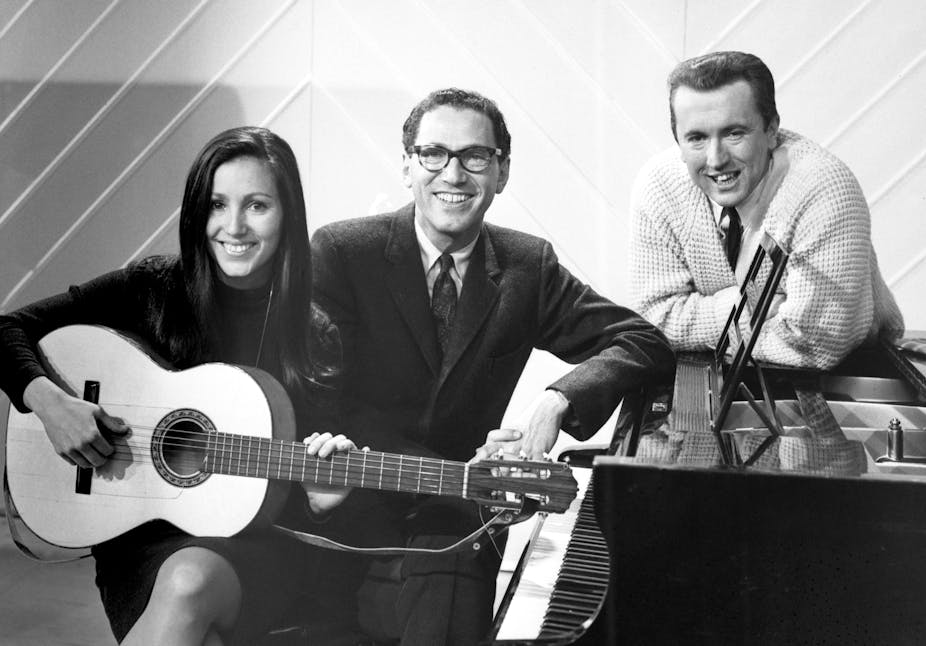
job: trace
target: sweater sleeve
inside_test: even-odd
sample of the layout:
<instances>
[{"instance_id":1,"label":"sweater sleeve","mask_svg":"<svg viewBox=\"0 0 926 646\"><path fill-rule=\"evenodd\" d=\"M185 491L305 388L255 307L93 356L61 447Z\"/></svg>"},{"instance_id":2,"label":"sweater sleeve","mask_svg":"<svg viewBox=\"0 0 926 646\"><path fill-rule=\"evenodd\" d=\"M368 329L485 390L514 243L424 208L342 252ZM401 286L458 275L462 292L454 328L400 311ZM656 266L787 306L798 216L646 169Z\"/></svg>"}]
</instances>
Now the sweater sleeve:
<instances>
[{"instance_id":1,"label":"sweater sleeve","mask_svg":"<svg viewBox=\"0 0 926 646\"><path fill-rule=\"evenodd\" d=\"M778 363L820 369L831 369L867 337L872 326L874 311L871 265L870 216L861 188L849 169L837 159L829 157L812 168L796 169L779 191L777 210L782 210L785 215L774 220L787 223L769 232L789 248L790 255L784 280L784 299L774 316L767 321L754 352L757 358Z\"/></svg>"},{"instance_id":2,"label":"sweater sleeve","mask_svg":"<svg viewBox=\"0 0 926 646\"><path fill-rule=\"evenodd\" d=\"M22 399L24 389L35 378L47 375L38 355L37 346L40 339L53 330L69 324L98 324L133 332L141 326L142 311L137 305L143 287L137 282L131 282L135 273L130 269L122 269L103 275L84 284L72 286L65 292L36 302L8 314L0 315L0 386L20 413L29 412Z\"/></svg>"},{"instance_id":3,"label":"sweater sleeve","mask_svg":"<svg viewBox=\"0 0 926 646\"><path fill-rule=\"evenodd\" d=\"M645 386L671 381L675 368L675 357L663 334L635 312L611 302L577 279L566 269L560 265L551 245L544 241L540 262L541 292L538 307L540 335L534 346L550 352L564 361L578 365L549 387L563 393L572 406L573 424L567 424L565 429L579 439L587 439L605 423L623 396Z\"/></svg>"},{"instance_id":4,"label":"sweater sleeve","mask_svg":"<svg viewBox=\"0 0 926 646\"><path fill-rule=\"evenodd\" d=\"M738 299L738 291L731 272L728 285L709 293L697 280L688 262L685 244L697 245L693 255L705 258L709 255L703 241L691 233L692 205L673 197L671 175L663 168L651 166L641 172L634 189L631 207L632 225L630 260L631 306L664 332L674 349L681 351L695 351L713 349L732 308ZM679 219L686 224L672 226L671 218ZM681 239L687 229L689 241ZM716 273L728 269L722 266Z\"/></svg>"}]
</instances>

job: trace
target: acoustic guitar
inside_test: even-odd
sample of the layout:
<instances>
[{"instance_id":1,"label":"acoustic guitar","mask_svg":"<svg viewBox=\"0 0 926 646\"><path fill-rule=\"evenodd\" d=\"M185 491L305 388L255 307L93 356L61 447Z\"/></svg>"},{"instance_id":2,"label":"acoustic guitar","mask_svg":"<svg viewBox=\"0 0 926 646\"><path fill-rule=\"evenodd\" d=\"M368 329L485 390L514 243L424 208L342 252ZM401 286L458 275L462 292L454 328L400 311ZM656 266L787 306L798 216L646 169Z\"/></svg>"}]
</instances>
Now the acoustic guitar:
<instances>
[{"instance_id":1,"label":"acoustic guitar","mask_svg":"<svg viewBox=\"0 0 926 646\"><path fill-rule=\"evenodd\" d=\"M323 459L308 455L303 444L297 441L293 408L283 387L269 374L258 369L212 362L184 370L173 370L138 341L102 326L72 325L50 332L39 343L39 355L51 379L71 394L97 401L109 414L123 418L132 429L128 435L111 437L116 452L100 468L84 469L69 464L55 452L36 414L21 414L11 406L7 421L6 460L10 494L23 521L40 539L64 547L85 547L103 542L153 519L163 519L194 535L231 536L252 525L270 523L283 505L290 481L464 498L494 508L521 509L527 501L531 510L563 513L576 495L577 485L568 464L541 461L495 460L471 463L355 449Z\"/></svg>"}]
</instances>

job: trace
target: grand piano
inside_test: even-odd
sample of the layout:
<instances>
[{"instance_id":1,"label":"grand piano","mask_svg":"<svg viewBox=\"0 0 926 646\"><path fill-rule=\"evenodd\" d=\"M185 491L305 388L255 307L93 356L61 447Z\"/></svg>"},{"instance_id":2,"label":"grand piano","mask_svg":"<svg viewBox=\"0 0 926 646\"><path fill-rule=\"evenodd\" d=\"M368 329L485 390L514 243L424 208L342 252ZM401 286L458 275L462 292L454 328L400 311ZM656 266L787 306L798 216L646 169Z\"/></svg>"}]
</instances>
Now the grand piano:
<instances>
[{"instance_id":1,"label":"grand piano","mask_svg":"<svg viewBox=\"0 0 926 646\"><path fill-rule=\"evenodd\" d=\"M681 355L669 406L644 410L643 420L623 442L623 454L597 456L592 470L574 469L583 486L572 508L561 517L540 518L500 606L488 644L664 644L697 643L926 644L926 512L926 439L926 357L901 351L892 341L859 349L833 371L816 373L756 362L750 355L788 257L770 238L763 241L716 351L705 355ZM825 420L841 432L834 441L819 441L806 402L807 391L825 396ZM639 429L659 429L639 436Z\"/></svg>"}]
</instances>

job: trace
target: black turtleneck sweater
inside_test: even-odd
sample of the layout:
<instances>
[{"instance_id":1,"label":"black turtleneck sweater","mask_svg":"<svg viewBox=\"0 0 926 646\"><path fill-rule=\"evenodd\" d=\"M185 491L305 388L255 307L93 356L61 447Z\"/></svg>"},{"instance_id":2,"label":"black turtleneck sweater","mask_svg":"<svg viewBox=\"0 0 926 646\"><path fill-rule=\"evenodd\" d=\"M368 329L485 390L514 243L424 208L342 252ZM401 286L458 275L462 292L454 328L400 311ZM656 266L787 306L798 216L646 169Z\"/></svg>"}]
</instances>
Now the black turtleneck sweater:
<instances>
[{"instance_id":1,"label":"black turtleneck sweater","mask_svg":"<svg viewBox=\"0 0 926 646\"><path fill-rule=\"evenodd\" d=\"M170 349L156 341L156 315L163 311L171 295L182 289L176 257L154 257L71 288L66 292L38 302L6 315L0 316L0 386L19 411L28 412L21 398L25 387L35 378L46 374L33 349L40 338L52 330L69 324L95 324L107 326L138 337L171 365L185 368L195 362L189 357L171 356ZM281 380L281 372L278 357L278 341L272 329L263 330L270 289L240 290L222 285L217 291L216 337L204 353L204 360L255 366L260 352L259 367ZM297 410L297 420L302 414L312 414L304 405L310 391L306 393L289 393ZM327 341L336 340L336 331L320 330ZM322 387L318 393L322 399L331 396L331 389ZM300 431L307 434L306 425L304 417L300 422ZM308 408L317 410L321 402L312 402ZM308 334L317 330L289 331Z\"/></svg>"}]
</instances>

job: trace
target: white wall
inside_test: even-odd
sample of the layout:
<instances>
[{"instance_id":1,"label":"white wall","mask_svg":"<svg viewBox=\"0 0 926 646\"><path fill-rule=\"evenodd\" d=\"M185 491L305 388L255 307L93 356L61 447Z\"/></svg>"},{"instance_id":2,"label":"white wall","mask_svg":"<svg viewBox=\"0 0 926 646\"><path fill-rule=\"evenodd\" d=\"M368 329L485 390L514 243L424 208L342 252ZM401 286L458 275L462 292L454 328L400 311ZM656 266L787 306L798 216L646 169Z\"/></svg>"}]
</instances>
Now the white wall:
<instances>
[{"instance_id":1,"label":"white wall","mask_svg":"<svg viewBox=\"0 0 926 646\"><path fill-rule=\"evenodd\" d=\"M746 5L738 0L437 0L272 0L256 3L239 0L81 0L7 0L0 4L0 309L7 310L142 255L175 248L176 216L184 174L196 150L216 131L240 123L265 124L283 134L296 148L306 180L311 229L330 221L399 206L410 198L399 180L400 126L411 106L429 90L450 85L476 89L499 101L513 133L513 179L490 213L492 220L548 236L567 265L617 302L626 300L626 248L629 188L640 165L652 153L672 144L668 129L664 79L676 61L703 51L734 48L757 52L776 74L782 123L831 147L857 174L872 206L874 239L884 274L900 301L910 329L926 329L926 305L916 295L926 273L922 218L926 199L926 130L920 127L926 96L926 4L915 0L757 0Z\"/></svg>"},{"instance_id":2,"label":"white wall","mask_svg":"<svg viewBox=\"0 0 926 646\"><path fill-rule=\"evenodd\" d=\"M926 329L926 304L917 296L926 273L923 217L926 203L926 130L921 125L926 97L926 4L918 0L552 0L266 0L259 3L242 0L6 0L0 3L0 310L5 311L151 252L175 249L177 211L185 172L195 152L214 132L241 123L269 125L294 144L304 174L312 229L326 222L396 207L410 199L399 175L401 125L411 106L432 88L453 85L479 90L498 101L513 133L512 180L489 214L494 221L544 235L554 242L563 262L613 300L627 301L626 254L629 189L639 166L653 153L672 144L668 125L664 78L677 60L709 50L741 48L761 55L777 76L782 124L828 145L855 170L872 206L874 240L884 274L901 304L909 329Z\"/></svg>"}]
</instances>

